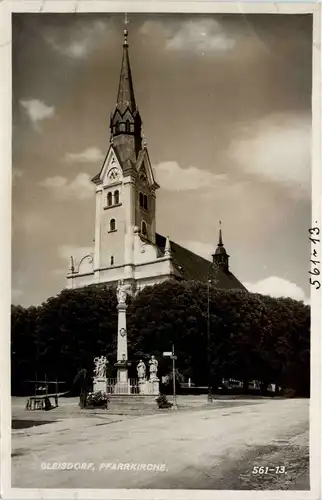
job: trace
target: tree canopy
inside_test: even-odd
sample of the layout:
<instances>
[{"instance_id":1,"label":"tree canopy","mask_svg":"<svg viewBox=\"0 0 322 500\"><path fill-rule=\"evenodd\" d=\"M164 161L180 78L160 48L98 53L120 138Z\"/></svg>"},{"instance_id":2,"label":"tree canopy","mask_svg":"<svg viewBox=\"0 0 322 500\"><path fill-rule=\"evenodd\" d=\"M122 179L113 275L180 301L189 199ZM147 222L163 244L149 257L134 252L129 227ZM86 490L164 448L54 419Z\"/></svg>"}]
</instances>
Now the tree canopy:
<instances>
[{"instance_id":1,"label":"tree canopy","mask_svg":"<svg viewBox=\"0 0 322 500\"><path fill-rule=\"evenodd\" d=\"M267 384L276 383L293 389L300 395L307 395L309 391L310 369L310 308L301 302L286 298L278 299L244 291L222 290L206 283L168 281L144 289L128 302L127 318L129 351L129 359L133 361L129 376L136 377L135 364L140 359L147 360L153 354L159 359L159 376L168 374L171 369L171 360L162 356L163 351L170 351L174 344L178 371L186 378L190 377L195 384L206 384L208 379L208 358L210 362L210 376L214 386L218 385L223 377L236 378L245 382L255 379ZM36 377L59 378L71 385L80 369L92 374L94 357L105 354L109 361L108 376L113 376L116 359L117 321L116 295L113 288L103 287L89 287L79 290L65 290L55 297L50 298L39 307L12 306L12 393L20 393L23 380Z\"/></svg>"}]
</instances>

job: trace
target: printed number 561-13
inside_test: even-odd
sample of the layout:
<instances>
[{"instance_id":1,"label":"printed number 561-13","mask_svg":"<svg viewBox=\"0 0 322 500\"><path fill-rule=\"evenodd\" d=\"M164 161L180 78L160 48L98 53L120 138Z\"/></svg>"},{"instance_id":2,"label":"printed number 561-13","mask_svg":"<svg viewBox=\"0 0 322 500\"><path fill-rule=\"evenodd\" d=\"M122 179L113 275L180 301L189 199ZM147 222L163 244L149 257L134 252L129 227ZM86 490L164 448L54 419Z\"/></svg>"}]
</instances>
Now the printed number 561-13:
<instances>
[{"instance_id":1,"label":"printed number 561-13","mask_svg":"<svg viewBox=\"0 0 322 500\"><path fill-rule=\"evenodd\" d=\"M254 466L252 472L252 474L259 474L259 475L271 473L280 474L286 474L285 467L285 466L266 467L262 466Z\"/></svg>"}]
</instances>

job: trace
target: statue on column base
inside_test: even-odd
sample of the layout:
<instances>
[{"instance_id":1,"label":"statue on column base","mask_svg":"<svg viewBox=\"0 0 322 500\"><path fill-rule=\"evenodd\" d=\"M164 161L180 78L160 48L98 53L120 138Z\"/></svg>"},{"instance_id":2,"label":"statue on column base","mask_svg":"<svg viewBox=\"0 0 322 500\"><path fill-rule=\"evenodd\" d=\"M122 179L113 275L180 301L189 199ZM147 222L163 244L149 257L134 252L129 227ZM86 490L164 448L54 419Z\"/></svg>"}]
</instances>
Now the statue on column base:
<instances>
[{"instance_id":1,"label":"statue on column base","mask_svg":"<svg viewBox=\"0 0 322 500\"><path fill-rule=\"evenodd\" d=\"M138 365L137 369L139 380L139 390L140 394L153 395L159 395L159 380L157 377L157 372L158 362L153 355L149 361L150 369L150 378L148 381L146 378L146 369L145 365L141 359Z\"/></svg>"},{"instance_id":2,"label":"statue on column base","mask_svg":"<svg viewBox=\"0 0 322 500\"><path fill-rule=\"evenodd\" d=\"M150 370L150 380L152 381L156 379L157 379L158 362L154 356L152 354L150 361L149 360Z\"/></svg>"}]
</instances>

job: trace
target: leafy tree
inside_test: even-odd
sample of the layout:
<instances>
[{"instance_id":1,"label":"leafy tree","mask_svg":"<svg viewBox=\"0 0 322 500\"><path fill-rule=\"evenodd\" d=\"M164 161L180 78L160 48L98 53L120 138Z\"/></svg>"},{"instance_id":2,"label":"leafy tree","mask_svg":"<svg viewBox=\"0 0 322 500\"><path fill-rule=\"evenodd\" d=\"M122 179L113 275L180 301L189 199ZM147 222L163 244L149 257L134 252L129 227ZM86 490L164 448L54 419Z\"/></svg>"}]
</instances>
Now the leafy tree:
<instances>
[{"instance_id":1,"label":"leafy tree","mask_svg":"<svg viewBox=\"0 0 322 500\"><path fill-rule=\"evenodd\" d=\"M31 389L26 384L26 380L31 380L35 378L37 368L37 357L38 355L37 348L36 327L38 311L38 307L30 307L26 308L19 306L11 306L11 378L12 392L18 394L28 393Z\"/></svg>"},{"instance_id":2,"label":"leafy tree","mask_svg":"<svg viewBox=\"0 0 322 500\"><path fill-rule=\"evenodd\" d=\"M310 308L302 303L291 299L279 299L241 291L216 289L212 284L197 282L166 282L145 288L128 303L127 317L128 325L129 359L133 361L129 375L136 378L136 363L140 358L147 362L152 353L159 359L159 377L171 373L172 360L161 355L165 351L171 351L174 344L177 359L176 364L178 372L186 378L190 377L196 385L205 385L210 381L214 388L219 385L223 377L231 377L244 381L244 391L248 386L248 381L253 379L262 381L263 392L270 382L294 389L298 395L308 395L310 378ZM55 297L50 298L39 307L23 308L19 306L12 306L12 384L14 393L21 390L21 381L30 378L57 378L65 380L71 387L78 373L78 389L84 393L85 381L91 378L94 356L106 355L109 361L108 376L113 376L116 357L117 327L117 308L115 289L103 286L86 288L79 290L65 290ZM80 383L85 372L84 385Z\"/></svg>"},{"instance_id":3,"label":"leafy tree","mask_svg":"<svg viewBox=\"0 0 322 500\"><path fill-rule=\"evenodd\" d=\"M39 341L39 370L48 377L59 377L69 383L73 381L76 374L83 368L92 373L93 369L93 360L95 356L105 355L113 363L115 362L116 350L117 315L115 294L111 289L103 288L88 287L80 290L65 290L55 297L49 299L40 307L37 324L37 333Z\"/></svg>"}]
</instances>

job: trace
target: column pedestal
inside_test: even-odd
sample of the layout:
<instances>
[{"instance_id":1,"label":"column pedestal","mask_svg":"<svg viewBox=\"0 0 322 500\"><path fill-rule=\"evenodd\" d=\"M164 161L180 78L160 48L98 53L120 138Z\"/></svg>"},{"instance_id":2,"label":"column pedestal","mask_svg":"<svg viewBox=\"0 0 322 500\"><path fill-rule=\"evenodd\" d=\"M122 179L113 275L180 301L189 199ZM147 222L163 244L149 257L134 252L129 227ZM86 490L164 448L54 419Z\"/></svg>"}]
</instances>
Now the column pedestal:
<instances>
[{"instance_id":1,"label":"column pedestal","mask_svg":"<svg viewBox=\"0 0 322 500\"><path fill-rule=\"evenodd\" d=\"M155 378L157 379L149 380L139 380L139 392L140 394L151 395L159 395L159 379Z\"/></svg>"},{"instance_id":2,"label":"column pedestal","mask_svg":"<svg viewBox=\"0 0 322 500\"><path fill-rule=\"evenodd\" d=\"M124 361L120 361L118 362L114 365L117 369L117 382L114 388L114 393L117 394L130 394L131 392L130 382L128 378L128 368L131 364L126 360Z\"/></svg>"},{"instance_id":3,"label":"column pedestal","mask_svg":"<svg viewBox=\"0 0 322 500\"><path fill-rule=\"evenodd\" d=\"M106 377L94 377L93 382L93 392L101 391L106 392L107 388L107 381Z\"/></svg>"}]
</instances>

